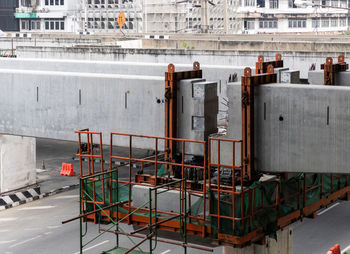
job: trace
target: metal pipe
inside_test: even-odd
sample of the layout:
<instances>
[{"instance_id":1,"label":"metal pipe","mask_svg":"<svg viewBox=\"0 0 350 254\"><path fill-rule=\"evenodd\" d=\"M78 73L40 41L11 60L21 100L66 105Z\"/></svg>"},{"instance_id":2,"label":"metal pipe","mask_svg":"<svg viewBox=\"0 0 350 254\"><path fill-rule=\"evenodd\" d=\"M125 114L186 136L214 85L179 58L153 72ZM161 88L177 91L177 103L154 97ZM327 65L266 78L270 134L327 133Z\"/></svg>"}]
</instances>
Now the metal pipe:
<instances>
[{"instance_id":1,"label":"metal pipe","mask_svg":"<svg viewBox=\"0 0 350 254\"><path fill-rule=\"evenodd\" d=\"M153 227L169 221L179 217L181 215L175 215L177 216L173 216L167 219L160 221L158 221L158 222L151 225L150 227ZM130 233L132 235L140 232L149 228L148 224L147 226L145 226L134 231Z\"/></svg>"},{"instance_id":2,"label":"metal pipe","mask_svg":"<svg viewBox=\"0 0 350 254\"><path fill-rule=\"evenodd\" d=\"M138 243L134 246L125 252L124 254L128 254L129 253L135 249L143 243L154 235L153 231L152 233L148 235Z\"/></svg>"},{"instance_id":3,"label":"metal pipe","mask_svg":"<svg viewBox=\"0 0 350 254\"><path fill-rule=\"evenodd\" d=\"M112 208L112 207L127 203L129 201L121 201L123 202L118 202L102 208L82 214L73 218L63 221L62 220L62 224L65 224L80 218L83 218L87 216L101 211L107 209Z\"/></svg>"}]
</instances>

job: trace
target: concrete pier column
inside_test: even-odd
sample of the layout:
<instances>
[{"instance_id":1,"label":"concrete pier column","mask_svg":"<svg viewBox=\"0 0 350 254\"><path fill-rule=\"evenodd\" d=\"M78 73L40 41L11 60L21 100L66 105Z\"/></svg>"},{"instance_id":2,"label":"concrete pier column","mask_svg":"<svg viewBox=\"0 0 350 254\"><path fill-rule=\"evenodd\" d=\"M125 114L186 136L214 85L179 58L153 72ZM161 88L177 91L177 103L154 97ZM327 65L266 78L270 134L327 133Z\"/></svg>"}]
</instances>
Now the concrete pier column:
<instances>
[{"instance_id":1,"label":"concrete pier column","mask_svg":"<svg viewBox=\"0 0 350 254\"><path fill-rule=\"evenodd\" d=\"M293 246L293 232L292 225L281 230L277 231L277 242L274 238L267 237L264 245L253 244L249 246L242 248L234 248L225 246L223 249L223 254L293 254L292 244Z\"/></svg>"},{"instance_id":2,"label":"concrete pier column","mask_svg":"<svg viewBox=\"0 0 350 254\"><path fill-rule=\"evenodd\" d=\"M36 139L29 137L6 135L0 135L0 193L10 191L28 186L36 183Z\"/></svg>"}]
</instances>

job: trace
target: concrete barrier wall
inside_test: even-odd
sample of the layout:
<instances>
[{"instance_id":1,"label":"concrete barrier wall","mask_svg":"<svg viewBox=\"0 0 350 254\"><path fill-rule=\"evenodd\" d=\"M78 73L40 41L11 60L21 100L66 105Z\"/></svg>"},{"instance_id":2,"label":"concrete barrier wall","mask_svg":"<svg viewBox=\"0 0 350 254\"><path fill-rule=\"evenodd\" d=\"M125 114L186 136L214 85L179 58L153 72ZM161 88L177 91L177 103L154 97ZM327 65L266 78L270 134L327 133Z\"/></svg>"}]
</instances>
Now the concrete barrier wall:
<instances>
[{"instance_id":1,"label":"concrete barrier wall","mask_svg":"<svg viewBox=\"0 0 350 254\"><path fill-rule=\"evenodd\" d=\"M94 44L96 45L101 44L101 40L97 39L93 39L71 38L37 38L33 37L29 38L18 38L14 37L16 38L0 38L0 50L5 50L12 49L12 47L15 51L18 46L29 46L52 47L67 47L67 46L71 47L75 45L82 45Z\"/></svg>"},{"instance_id":2,"label":"concrete barrier wall","mask_svg":"<svg viewBox=\"0 0 350 254\"><path fill-rule=\"evenodd\" d=\"M104 135L104 142L109 144L109 133L113 131L158 136L164 136L164 104L157 99L164 99L164 77L119 75L115 74L99 74L56 72L0 69L2 91L0 95L0 133L50 138L68 140L78 140L74 130L86 128L96 131L102 131ZM153 147L153 142L142 140L135 140L135 146L143 148ZM128 139L121 139L115 145L128 146Z\"/></svg>"},{"instance_id":3,"label":"concrete barrier wall","mask_svg":"<svg viewBox=\"0 0 350 254\"><path fill-rule=\"evenodd\" d=\"M0 193L9 191L25 187L36 183L36 143L35 138L24 137L4 135L0 135Z\"/></svg>"},{"instance_id":4,"label":"concrete barrier wall","mask_svg":"<svg viewBox=\"0 0 350 254\"><path fill-rule=\"evenodd\" d=\"M259 55L263 55L267 61L275 59L275 53L281 53L284 61L284 66L291 69L300 70L300 74L301 78L307 78L309 69L312 64L316 64L316 68L320 70L320 64L325 63L326 57L332 57L336 59L339 55L345 55L345 62L350 55L347 51L337 46L333 51L322 50L320 51L297 51L285 50L277 51L278 47L274 48L270 45L268 49L262 50L252 48L249 50L238 49L222 50L196 50L174 49L123 49L115 47L97 47L90 46L83 47L65 48L27 47L17 47L17 55L21 58L45 58L68 59L98 60L105 61L118 61L141 62L164 63L172 63L176 64L191 63L195 61L199 61L203 65L243 66L241 67L254 66Z\"/></svg>"}]
</instances>

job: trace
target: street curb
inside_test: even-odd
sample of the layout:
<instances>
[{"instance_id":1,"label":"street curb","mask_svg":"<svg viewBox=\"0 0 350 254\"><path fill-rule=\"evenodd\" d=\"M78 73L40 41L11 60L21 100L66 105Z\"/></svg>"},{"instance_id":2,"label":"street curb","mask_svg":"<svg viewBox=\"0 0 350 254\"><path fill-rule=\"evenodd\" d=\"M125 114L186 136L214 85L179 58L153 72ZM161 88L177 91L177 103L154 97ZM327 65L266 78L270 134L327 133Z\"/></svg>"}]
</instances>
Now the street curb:
<instances>
[{"instance_id":1,"label":"street curb","mask_svg":"<svg viewBox=\"0 0 350 254\"><path fill-rule=\"evenodd\" d=\"M40 193L40 187L34 188L36 193L39 195L33 195L31 194L32 197L26 198L22 198L24 195L24 197L28 196L28 193L24 194L24 192L29 192L29 190L25 190L25 191L13 194L11 194L13 200L13 195L16 195L18 201L12 202L14 203L8 202L5 201L8 200L9 196L2 197L1 196L0 201L2 200L5 205L0 205L0 211L1 211L14 207L31 202L32 201L43 199L43 198L55 195L66 191L72 190L78 187L79 185L80 184L75 184L73 185L65 186L58 189L55 189L45 193ZM33 192L34 191L30 191L32 194Z\"/></svg>"}]
</instances>

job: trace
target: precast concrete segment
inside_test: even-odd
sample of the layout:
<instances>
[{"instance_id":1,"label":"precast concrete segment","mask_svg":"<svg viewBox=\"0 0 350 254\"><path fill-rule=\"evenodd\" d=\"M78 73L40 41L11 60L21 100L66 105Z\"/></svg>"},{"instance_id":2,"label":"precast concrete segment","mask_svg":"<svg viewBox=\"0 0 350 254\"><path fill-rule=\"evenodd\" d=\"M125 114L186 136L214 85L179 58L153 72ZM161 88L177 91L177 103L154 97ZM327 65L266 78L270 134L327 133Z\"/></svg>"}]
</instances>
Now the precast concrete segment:
<instances>
[{"instance_id":1,"label":"precast concrete segment","mask_svg":"<svg viewBox=\"0 0 350 254\"><path fill-rule=\"evenodd\" d=\"M255 107L255 165L258 170L273 172L302 172L325 173L350 173L350 158L348 154L350 147L350 87L284 84L269 84L255 87L254 101ZM230 83L228 87L229 105L229 124L227 132L227 137L241 140L241 83ZM224 153L221 157L222 163L232 163L230 149L220 150Z\"/></svg>"},{"instance_id":2,"label":"precast concrete segment","mask_svg":"<svg viewBox=\"0 0 350 254\"><path fill-rule=\"evenodd\" d=\"M217 95L217 82L208 82L202 79L190 79L188 80L181 80L177 85L177 137L179 138L203 141L207 140L209 135L213 133L217 133L218 96ZM185 143L185 154L204 156L204 148L203 144L189 143ZM178 151L182 153L182 148L181 144L177 144Z\"/></svg>"},{"instance_id":3,"label":"precast concrete segment","mask_svg":"<svg viewBox=\"0 0 350 254\"><path fill-rule=\"evenodd\" d=\"M103 133L104 143L109 144L109 132L122 132L155 136L164 136L164 78L153 76L105 74L33 71L23 70L10 70L0 69L2 88L0 96L0 133L68 140L77 140L75 130L87 128L94 131L99 131ZM149 140L135 138L132 145L139 148L154 148ZM129 140L121 137L113 141L115 145L128 146Z\"/></svg>"},{"instance_id":4,"label":"precast concrete segment","mask_svg":"<svg viewBox=\"0 0 350 254\"><path fill-rule=\"evenodd\" d=\"M163 63L155 62L129 61L110 61L88 60L66 59L51 59L15 58L0 58L0 69L22 70L50 71L84 73L111 74L133 75L154 76L160 76L164 77L164 73L168 71L168 65L170 62ZM229 81L230 76L236 74L237 78L243 75L244 67L220 64L201 64L201 68L203 71L203 78L213 81L218 82L217 91L218 95L220 98L219 106L221 114L218 119L224 122L226 108L224 98L226 98L226 85ZM176 71L187 70L191 70L193 67L193 63L189 61L185 61L190 64L184 64L181 62L174 62Z\"/></svg>"},{"instance_id":5,"label":"precast concrete segment","mask_svg":"<svg viewBox=\"0 0 350 254\"><path fill-rule=\"evenodd\" d=\"M308 74L308 80L309 84L314 85L323 85L324 83L324 71L322 70L320 71L309 71ZM335 84L337 86L350 86L350 71L345 71L343 72L339 72L334 74Z\"/></svg>"}]
</instances>

